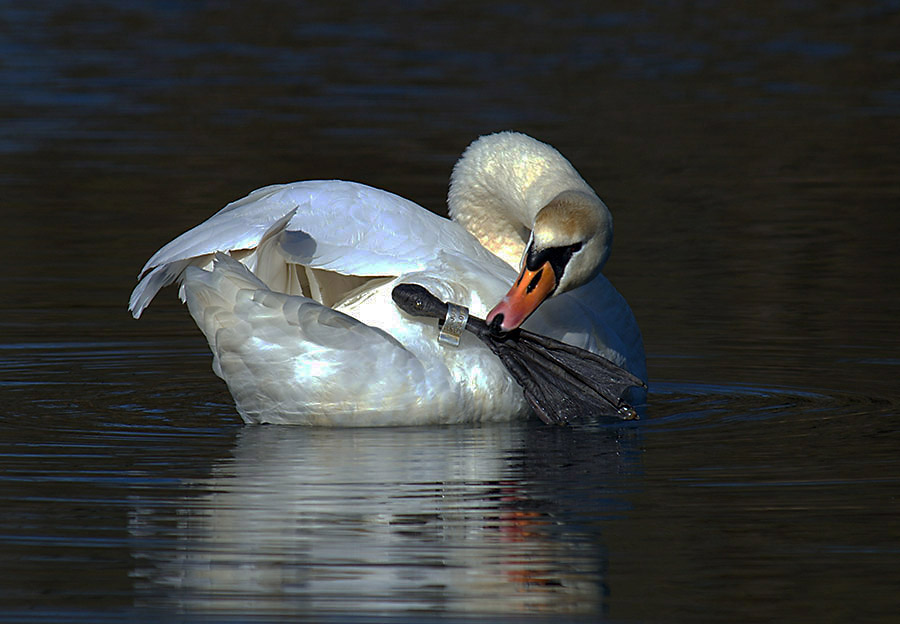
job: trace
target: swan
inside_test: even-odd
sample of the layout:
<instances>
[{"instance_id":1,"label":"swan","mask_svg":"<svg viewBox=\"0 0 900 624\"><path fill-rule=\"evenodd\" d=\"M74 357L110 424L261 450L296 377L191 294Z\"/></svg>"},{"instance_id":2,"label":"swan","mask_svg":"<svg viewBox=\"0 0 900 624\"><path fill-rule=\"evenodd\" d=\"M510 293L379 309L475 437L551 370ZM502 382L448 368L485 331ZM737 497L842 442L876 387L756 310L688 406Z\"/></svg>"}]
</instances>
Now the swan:
<instances>
[{"instance_id":1,"label":"swan","mask_svg":"<svg viewBox=\"0 0 900 624\"><path fill-rule=\"evenodd\" d=\"M405 315L391 300L391 290L399 283L421 284L443 300L454 302L506 330L521 326L600 354L646 381L645 359L640 329L628 304L600 271L609 257L613 228L609 209L558 150L525 134L507 131L479 137L466 149L452 171L448 196L449 220L392 193L349 181L306 181L263 187L232 203L159 249L144 265L128 306L137 319L162 287L179 281L179 295L210 345L214 372L225 381L244 422L345 426L401 425L499 421L525 417L532 413L519 387L494 354L474 336L464 332L457 347L438 342L438 321Z\"/></svg>"}]
</instances>

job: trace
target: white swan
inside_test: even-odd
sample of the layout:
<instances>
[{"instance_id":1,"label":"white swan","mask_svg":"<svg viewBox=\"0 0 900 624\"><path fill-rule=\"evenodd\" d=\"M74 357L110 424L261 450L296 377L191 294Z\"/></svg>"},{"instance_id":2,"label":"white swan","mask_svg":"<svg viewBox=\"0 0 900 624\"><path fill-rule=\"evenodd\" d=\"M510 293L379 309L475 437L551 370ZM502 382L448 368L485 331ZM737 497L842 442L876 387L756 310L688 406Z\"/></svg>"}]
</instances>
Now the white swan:
<instances>
[{"instance_id":1,"label":"white swan","mask_svg":"<svg viewBox=\"0 0 900 624\"><path fill-rule=\"evenodd\" d=\"M129 308L137 319L162 286L181 280L180 295L212 349L214 371L225 381L245 422L362 426L507 420L531 413L521 391L497 357L475 337L465 332L457 348L437 342L437 321L407 316L394 305L389 293L397 283L420 283L442 299L458 303L508 329L525 323L530 329L601 354L646 380L642 336L629 306L600 271L609 254L613 221L605 205L565 158L552 147L520 133L503 132L479 138L469 146L453 169L448 200L452 222L394 194L349 181L308 181L265 187L231 204L158 250L141 270L142 279L132 293Z\"/></svg>"}]
</instances>

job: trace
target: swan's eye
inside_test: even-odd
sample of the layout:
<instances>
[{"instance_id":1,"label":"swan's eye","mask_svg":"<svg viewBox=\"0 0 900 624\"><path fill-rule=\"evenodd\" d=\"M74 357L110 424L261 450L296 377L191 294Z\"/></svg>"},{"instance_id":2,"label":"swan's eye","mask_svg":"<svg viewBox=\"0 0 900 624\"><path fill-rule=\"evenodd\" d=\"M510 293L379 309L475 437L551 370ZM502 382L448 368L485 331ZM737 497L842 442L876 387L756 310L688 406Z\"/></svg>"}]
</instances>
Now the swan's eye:
<instances>
[{"instance_id":1,"label":"swan's eye","mask_svg":"<svg viewBox=\"0 0 900 624\"><path fill-rule=\"evenodd\" d=\"M581 249L583 245L582 241L571 245L547 248L536 251L533 244L529 247L526 259L526 267L531 271L536 271L547 262L549 262L558 280L563 274L565 267L571 259L572 255Z\"/></svg>"}]
</instances>

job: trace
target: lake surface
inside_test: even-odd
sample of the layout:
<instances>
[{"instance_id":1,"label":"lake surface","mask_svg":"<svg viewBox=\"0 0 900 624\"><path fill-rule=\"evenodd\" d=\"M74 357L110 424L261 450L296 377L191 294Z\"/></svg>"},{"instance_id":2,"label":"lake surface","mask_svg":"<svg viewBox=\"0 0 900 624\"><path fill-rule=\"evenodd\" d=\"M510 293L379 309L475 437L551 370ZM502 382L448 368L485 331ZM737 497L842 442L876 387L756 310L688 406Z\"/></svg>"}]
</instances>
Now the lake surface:
<instances>
[{"instance_id":1,"label":"lake surface","mask_svg":"<svg viewBox=\"0 0 900 624\"><path fill-rule=\"evenodd\" d=\"M491 4L463 9L456 3L416 2L388 11L354 3L280 3L62 2L4 3L0 28L0 202L5 228L0 296L0 621L548 621L896 621L900 614L900 291L896 275L900 260L900 5L895 2L800 2L749 5L645 3ZM448 173L459 154L478 134L518 129L559 147L612 208L617 238L606 273L631 304L643 330L652 385L646 416L636 423L580 422L562 429L531 421L496 426L341 430L242 426L223 383L213 375L206 343L171 289L163 291L139 323L124 310L137 272L153 251L227 203L265 184L315 178L353 179L392 190L443 214Z\"/></svg>"}]
</instances>

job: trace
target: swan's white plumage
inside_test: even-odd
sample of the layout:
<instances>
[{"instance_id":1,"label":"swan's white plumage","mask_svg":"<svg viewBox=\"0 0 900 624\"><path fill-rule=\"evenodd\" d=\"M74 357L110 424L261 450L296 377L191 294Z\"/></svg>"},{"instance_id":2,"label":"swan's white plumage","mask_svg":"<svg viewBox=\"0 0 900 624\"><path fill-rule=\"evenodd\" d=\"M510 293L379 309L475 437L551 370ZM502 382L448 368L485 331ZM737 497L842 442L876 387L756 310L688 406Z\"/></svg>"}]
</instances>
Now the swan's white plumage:
<instances>
[{"instance_id":1,"label":"swan's white plumage","mask_svg":"<svg viewBox=\"0 0 900 624\"><path fill-rule=\"evenodd\" d=\"M468 232L457 224L444 219L397 195L361 184L341 181L306 181L262 188L227 206L207 220L164 246L151 257L142 270L143 279L132 295L130 307L138 318L160 288L173 282L181 273L186 260L208 265L213 253L257 249L266 234L279 236L277 243L280 260L349 275L370 276L395 275L425 268L439 250L472 255L473 260L495 266L501 265L497 258L482 248ZM250 262L254 271L260 254L254 254ZM288 214L293 214L286 224L280 223Z\"/></svg>"},{"instance_id":2,"label":"swan's white plumage","mask_svg":"<svg viewBox=\"0 0 900 624\"><path fill-rule=\"evenodd\" d=\"M393 303L389 294L397 283L420 283L441 298L468 306L472 314L483 318L516 278L516 268L492 253L461 225L436 215L397 195L356 183L337 181L308 181L262 188L231 204L155 252L141 271L142 278L131 297L130 310L138 318L162 286L181 280L181 295L213 351L215 372L225 380L243 418L249 422L337 425L379 425L504 420L530 413L519 389L497 358L472 335L465 333L458 349L437 343L437 321L405 316ZM485 160L485 155L474 147L495 137L501 149L513 152L519 142L526 157L516 164L495 156L479 167L476 158L463 158L454 171L450 210L483 238L491 220L477 213L482 204L499 205L504 196L516 193L518 206L496 220L511 224L510 249L522 249L520 212L540 209L527 188L539 189L542 197L574 187L590 189L557 151L524 135L505 133L480 138L465 154ZM598 352L646 379L640 331L627 303L601 274L587 285L547 300L525 324L530 329ZM503 181L494 198L483 187L492 176ZM555 154L561 163L544 162Z\"/></svg>"}]
</instances>

